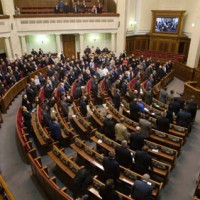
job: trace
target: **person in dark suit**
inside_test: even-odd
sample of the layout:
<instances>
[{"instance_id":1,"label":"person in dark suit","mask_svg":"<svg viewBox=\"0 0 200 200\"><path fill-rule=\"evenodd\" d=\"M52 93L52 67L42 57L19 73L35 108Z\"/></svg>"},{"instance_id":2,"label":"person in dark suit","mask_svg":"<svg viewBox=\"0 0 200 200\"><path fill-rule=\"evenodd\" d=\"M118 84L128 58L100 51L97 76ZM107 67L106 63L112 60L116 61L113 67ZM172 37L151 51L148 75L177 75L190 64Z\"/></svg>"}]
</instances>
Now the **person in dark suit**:
<instances>
[{"instance_id":1,"label":"person in dark suit","mask_svg":"<svg viewBox=\"0 0 200 200\"><path fill-rule=\"evenodd\" d=\"M44 94L45 98L50 99L51 99L53 91L53 90L50 84L47 83L44 90Z\"/></svg>"},{"instance_id":2,"label":"person in dark suit","mask_svg":"<svg viewBox=\"0 0 200 200\"><path fill-rule=\"evenodd\" d=\"M192 120L195 120L196 115L198 107L197 100L196 102L195 97L193 94L190 99L190 100L187 101L188 105L187 110L192 116Z\"/></svg>"},{"instance_id":3,"label":"person in dark suit","mask_svg":"<svg viewBox=\"0 0 200 200\"><path fill-rule=\"evenodd\" d=\"M86 97L84 96L82 96L80 100L80 105L79 103L80 107L80 110L82 115L85 116L87 115L87 110Z\"/></svg>"},{"instance_id":4,"label":"person in dark suit","mask_svg":"<svg viewBox=\"0 0 200 200\"><path fill-rule=\"evenodd\" d=\"M146 146L143 146L142 151L136 151L136 153L134 159L135 160L134 169L137 173L141 174L150 173L150 172L152 168L152 158L150 154L148 154L148 146L144 145Z\"/></svg>"},{"instance_id":5,"label":"person in dark suit","mask_svg":"<svg viewBox=\"0 0 200 200\"><path fill-rule=\"evenodd\" d=\"M173 113L174 111L175 115L177 115L177 114L180 110L180 106L177 100L177 98L173 98L175 99L169 103L168 109Z\"/></svg>"},{"instance_id":6,"label":"person in dark suit","mask_svg":"<svg viewBox=\"0 0 200 200\"><path fill-rule=\"evenodd\" d=\"M190 129L191 128L192 120L192 115L188 112L187 111L187 107L184 107L183 110L180 110L177 115L176 121L177 125L185 127Z\"/></svg>"},{"instance_id":7,"label":"person in dark suit","mask_svg":"<svg viewBox=\"0 0 200 200\"><path fill-rule=\"evenodd\" d=\"M120 107L120 96L119 91L120 93L119 89L116 89L114 94L113 97L113 102L114 106L118 111Z\"/></svg>"},{"instance_id":8,"label":"person in dark suit","mask_svg":"<svg viewBox=\"0 0 200 200\"><path fill-rule=\"evenodd\" d=\"M113 179L114 181L115 182L116 182L120 175L120 169L119 164L115 159L115 153L113 152L109 152L108 157L105 156L103 159L104 175L105 180L109 179Z\"/></svg>"},{"instance_id":9,"label":"person in dark suit","mask_svg":"<svg viewBox=\"0 0 200 200\"><path fill-rule=\"evenodd\" d=\"M120 200L119 196L115 190L114 187L114 181L111 179L107 179L109 180L106 180L105 186L101 187L99 191L99 194L102 198L102 200Z\"/></svg>"},{"instance_id":10,"label":"person in dark suit","mask_svg":"<svg viewBox=\"0 0 200 200\"><path fill-rule=\"evenodd\" d=\"M112 118L112 115L110 114L108 115L107 115L104 121L104 134L109 138L113 140L115 139L115 122Z\"/></svg>"},{"instance_id":11,"label":"person in dark suit","mask_svg":"<svg viewBox=\"0 0 200 200\"><path fill-rule=\"evenodd\" d=\"M136 98L130 103L129 107L130 111L130 117L133 121L138 122L139 122L139 116L140 118L139 111L140 113L140 108L137 104L137 99Z\"/></svg>"},{"instance_id":12,"label":"person in dark suit","mask_svg":"<svg viewBox=\"0 0 200 200\"><path fill-rule=\"evenodd\" d=\"M121 142L121 146L117 146L115 150L116 158L116 159L120 165L121 165L126 168L129 168L131 166L132 162L132 158L130 150L128 149L128 145L126 140L124 140Z\"/></svg>"},{"instance_id":13,"label":"person in dark suit","mask_svg":"<svg viewBox=\"0 0 200 200\"><path fill-rule=\"evenodd\" d=\"M65 95L63 95L61 99L61 103L60 104L62 113L64 117L68 119L69 107L67 101L67 99Z\"/></svg>"},{"instance_id":14,"label":"person in dark suit","mask_svg":"<svg viewBox=\"0 0 200 200\"><path fill-rule=\"evenodd\" d=\"M25 127L26 127L29 134L31 135L33 132L31 121L32 117L31 113L29 112L25 106L22 106L21 108L22 114L24 121L23 123Z\"/></svg>"},{"instance_id":15,"label":"person in dark suit","mask_svg":"<svg viewBox=\"0 0 200 200\"><path fill-rule=\"evenodd\" d=\"M42 113L42 125L45 127L50 127L51 119L49 109L49 108L47 105L43 108Z\"/></svg>"},{"instance_id":16,"label":"person in dark suit","mask_svg":"<svg viewBox=\"0 0 200 200\"><path fill-rule=\"evenodd\" d=\"M30 111L32 110L32 104L28 101L27 96L28 95L24 94L22 100L22 106L25 106L29 112Z\"/></svg>"},{"instance_id":17,"label":"person in dark suit","mask_svg":"<svg viewBox=\"0 0 200 200\"><path fill-rule=\"evenodd\" d=\"M169 131L170 125L170 121L166 116L167 113L165 112L164 111L163 116L157 118L156 123L158 130L160 130L160 131L168 133Z\"/></svg>"},{"instance_id":18,"label":"person in dark suit","mask_svg":"<svg viewBox=\"0 0 200 200\"><path fill-rule=\"evenodd\" d=\"M151 91L151 88L147 88L145 98L145 102L146 104L151 105L153 100L153 95Z\"/></svg>"},{"instance_id":19,"label":"person in dark suit","mask_svg":"<svg viewBox=\"0 0 200 200\"><path fill-rule=\"evenodd\" d=\"M51 136L54 140L59 142L60 146L62 142L62 138L61 129L57 121L57 119L54 115L52 118L52 121L50 123L50 128Z\"/></svg>"},{"instance_id":20,"label":"person in dark suit","mask_svg":"<svg viewBox=\"0 0 200 200\"><path fill-rule=\"evenodd\" d=\"M151 177L147 174L144 174L142 180L136 180L133 185L131 189L131 197L135 200L149 200L151 199L151 195L153 188L153 186L148 183L148 181L150 178Z\"/></svg>"},{"instance_id":21,"label":"person in dark suit","mask_svg":"<svg viewBox=\"0 0 200 200\"><path fill-rule=\"evenodd\" d=\"M132 132L130 135L130 140L129 138L130 142L130 146L129 144L130 149L135 150L133 151L142 150L142 148L144 145L144 138L141 134L141 129L138 125L136 128L136 132Z\"/></svg>"},{"instance_id":22,"label":"person in dark suit","mask_svg":"<svg viewBox=\"0 0 200 200\"><path fill-rule=\"evenodd\" d=\"M62 51L60 55L60 59L64 62L66 58L64 52Z\"/></svg>"}]
</instances>

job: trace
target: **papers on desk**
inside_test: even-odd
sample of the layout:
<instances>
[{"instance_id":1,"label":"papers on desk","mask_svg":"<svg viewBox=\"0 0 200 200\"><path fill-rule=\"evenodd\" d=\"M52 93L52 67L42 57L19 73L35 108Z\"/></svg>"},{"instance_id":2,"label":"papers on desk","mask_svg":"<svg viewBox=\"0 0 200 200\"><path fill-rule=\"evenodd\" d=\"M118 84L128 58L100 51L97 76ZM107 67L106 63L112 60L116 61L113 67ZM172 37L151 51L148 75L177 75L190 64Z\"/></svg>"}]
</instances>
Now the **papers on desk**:
<instances>
[{"instance_id":1,"label":"papers on desk","mask_svg":"<svg viewBox=\"0 0 200 200\"><path fill-rule=\"evenodd\" d=\"M72 115L73 118L77 117L75 116L77 115Z\"/></svg>"},{"instance_id":2,"label":"papers on desk","mask_svg":"<svg viewBox=\"0 0 200 200\"><path fill-rule=\"evenodd\" d=\"M121 103L121 106L124 107L124 105L125 104Z\"/></svg>"},{"instance_id":3,"label":"papers on desk","mask_svg":"<svg viewBox=\"0 0 200 200\"><path fill-rule=\"evenodd\" d=\"M98 143L102 143L102 140L100 139L99 138Z\"/></svg>"},{"instance_id":4,"label":"papers on desk","mask_svg":"<svg viewBox=\"0 0 200 200\"><path fill-rule=\"evenodd\" d=\"M151 113L151 115L155 115L155 113Z\"/></svg>"},{"instance_id":5,"label":"papers on desk","mask_svg":"<svg viewBox=\"0 0 200 200\"><path fill-rule=\"evenodd\" d=\"M69 96L67 96L67 99L71 99L71 97Z\"/></svg>"},{"instance_id":6,"label":"papers on desk","mask_svg":"<svg viewBox=\"0 0 200 200\"><path fill-rule=\"evenodd\" d=\"M145 108L143 109L147 112L149 112L149 109Z\"/></svg>"},{"instance_id":7,"label":"papers on desk","mask_svg":"<svg viewBox=\"0 0 200 200\"><path fill-rule=\"evenodd\" d=\"M127 110L128 113L130 113L130 110Z\"/></svg>"},{"instance_id":8,"label":"papers on desk","mask_svg":"<svg viewBox=\"0 0 200 200\"><path fill-rule=\"evenodd\" d=\"M160 150L156 149L152 149L152 152L156 152L156 153Z\"/></svg>"}]
</instances>

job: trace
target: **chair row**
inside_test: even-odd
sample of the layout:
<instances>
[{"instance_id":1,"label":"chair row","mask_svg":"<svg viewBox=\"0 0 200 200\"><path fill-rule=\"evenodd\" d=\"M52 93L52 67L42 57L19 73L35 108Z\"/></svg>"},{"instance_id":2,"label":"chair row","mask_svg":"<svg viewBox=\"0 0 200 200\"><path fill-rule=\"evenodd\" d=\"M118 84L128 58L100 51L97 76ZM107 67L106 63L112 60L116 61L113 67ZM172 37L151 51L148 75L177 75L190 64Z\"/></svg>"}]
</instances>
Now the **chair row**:
<instances>
[{"instance_id":1,"label":"chair row","mask_svg":"<svg viewBox=\"0 0 200 200\"><path fill-rule=\"evenodd\" d=\"M178 154L177 150L169 148L160 144L155 143L151 141L145 140L145 144L149 147L149 153L151 153L155 158L164 161L162 162L170 163L171 166L173 166L175 159L176 158ZM93 112L92 115L91 115L98 125L104 124L103 123L104 119L101 113L99 112ZM128 118L124 118L125 120L125 125L131 129L132 129L136 126L132 126L132 122L134 122ZM119 118L114 116L112 117L118 121L119 121ZM94 105L90 103L90 105L93 105L93 109L94 111L95 107ZM99 115L96 115L97 114Z\"/></svg>"},{"instance_id":2,"label":"chair row","mask_svg":"<svg viewBox=\"0 0 200 200\"><path fill-rule=\"evenodd\" d=\"M57 145L55 144L54 144L51 151L47 152L50 157L63 172L73 179L74 179L79 170L80 170L85 167L84 166L80 166L73 161L74 160L74 156L70 157L65 154L64 149L59 149ZM93 179L92 184L89 185L87 190L100 199L101 199L99 192L100 188L104 186L104 184L96 178L96 175ZM124 194L117 191L117 192L122 199L125 200L131 200L131 198Z\"/></svg>"},{"instance_id":3,"label":"chair row","mask_svg":"<svg viewBox=\"0 0 200 200\"><path fill-rule=\"evenodd\" d=\"M103 155L98 153L95 149L90 147L83 141L82 141L77 137L76 137L73 144L70 145L80 156L96 167L102 171L104 170L102 163L103 161ZM121 170L119 180L131 186L133 185L135 179L142 179L142 175L136 173L128 169L121 166L120 167ZM159 194L160 189L163 187L163 182L157 182L151 179L148 181L151 182L154 187L152 194L156 198Z\"/></svg>"},{"instance_id":4,"label":"chair row","mask_svg":"<svg viewBox=\"0 0 200 200\"><path fill-rule=\"evenodd\" d=\"M94 129L91 124L91 123L88 122L87 119L82 116L79 110L79 108L73 100L72 111L73 111L72 115L72 118L73 120L76 124L84 133L88 132L88 133L92 131Z\"/></svg>"},{"instance_id":5,"label":"chair row","mask_svg":"<svg viewBox=\"0 0 200 200\"><path fill-rule=\"evenodd\" d=\"M179 150L183 142L183 139L176 136L171 135L154 129L152 129L152 131L149 136L149 139L147 140L152 140L157 142L158 144L162 144L166 146L171 148L175 148L178 150ZM123 115L123 114L116 110L110 101L107 101L106 104L106 111L112 115L115 120L119 122L120 120L120 118L124 118L125 123L124 125L131 131L136 131L136 126L139 126L139 123L135 122L128 118Z\"/></svg>"},{"instance_id":6,"label":"chair row","mask_svg":"<svg viewBox=\"0 0 200 200\"><path fill-rule=\"evenodd\" d=\"M95 135L90 138L93 141L98 145L100 146L108 151L114 151L117 146L120 146L120 144L109 138L97 131L95 131ZM153 169L153 173L163 178L164 183L167 179L168 174L171 169L171 165L165 163L157 160L154 158L152 159ZM132 155L134 156L136 152L130 149L129 149Z\"/></svg>"},{"instance_id":7,"label":"chair row","mask_svg":"<svg viewBox=\"0 0 200 200\"><path fill-rule=\"evenodd\" d=\"M184 139L188 134L188 129L184 127L179 126L175 124L170 123L170 126L169 133L182 138ZM156 117L161 116L161 112L160 112L154 108L152 108L152 107L148 105L143 102L147 111L148 111L147 113L151 116L149 120L151 121L154 126L156 126L156 119L157 121ZM128 102L126 102L123 98L121 106L124 112L129 114L130 113L129 108L130 107ZM140 117L143 118L145 117L145 114L141 113L140 112Z\"/></svg>"}]
</instances>

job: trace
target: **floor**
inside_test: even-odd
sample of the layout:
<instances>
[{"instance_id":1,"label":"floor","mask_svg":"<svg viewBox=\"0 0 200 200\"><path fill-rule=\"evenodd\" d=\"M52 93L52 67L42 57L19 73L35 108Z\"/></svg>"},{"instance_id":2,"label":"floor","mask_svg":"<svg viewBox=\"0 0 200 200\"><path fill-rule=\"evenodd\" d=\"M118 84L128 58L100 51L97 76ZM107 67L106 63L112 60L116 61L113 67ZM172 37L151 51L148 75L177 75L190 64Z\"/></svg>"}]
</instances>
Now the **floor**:
<instances>
[{"instance_id":1,"label":"floor","mask_svg":"<svg viewBox=\"0 0 200 200\"><path fill-rule=\"evenodd\" d=\"M18 140L15 129L16 113L18 108L21 103L21 95L19 95L12 104L9 109L7 114L4 115L4 122L0 131L0 169L5 180L10 189L13 193L17 200L45 200L47 199L34 177L32 176L31 167L25 162L24 157L20 149ZM200 111L199 111L196 118L192 131L187 139L185 144L181 150L181 154L176 160L176 165L172 172L169 175L169 180L167 184L161 192L161 200L191 200L193 195L197 178L200 171L200 136L199 132L200 128ZM183 82L175 78L168 86L168 90L172 89L176 92L183 92Z\"/></svg>"}]
</instances>

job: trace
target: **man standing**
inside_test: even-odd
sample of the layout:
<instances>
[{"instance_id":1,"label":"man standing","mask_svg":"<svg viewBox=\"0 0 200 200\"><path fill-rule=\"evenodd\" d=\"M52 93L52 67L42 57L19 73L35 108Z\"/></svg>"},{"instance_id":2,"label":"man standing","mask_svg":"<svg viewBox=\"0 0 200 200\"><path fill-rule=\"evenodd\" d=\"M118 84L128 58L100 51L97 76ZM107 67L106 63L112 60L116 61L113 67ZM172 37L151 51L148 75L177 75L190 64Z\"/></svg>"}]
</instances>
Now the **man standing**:
<instances>
[{"instance_id":1,"label":"man standing","mask_svg":"<svg viewBox=\"0 0 200 200\"><path fill-rule=\"evenodd\" d=\"M114 181L114 182L119 178L120 174L120 169L119 164L115 159L115 153L113 152L109 152L108 157L104 157L103 160L104 174L105 180L109 179L113 179Z\"/></svg>"},{"instance_id":2,"label":"man standing","mask_svg":"<svg viewBox=\"0 0 200 200\"><path fill-rule=\"evenodd\" d=\"M141 135L146 138L148 138L152 130L152 126L150 121L149 120L149 116L147 113L145 116L145 119L142 119L142 117L139 121L139 125L141 128Z\"/></svg>"},{"instance_id":3,"label":"man standing","mask_svg":"<svg viewBox=\"0 0 200 200\"><path fill-rule=\"evenodd\" d=\"M144 138L141 134L141 129L138 125L136 128L136 132L132 132L130 135L130 149L135 150L133 151L142 150L142 148L144 145Z\"/></svg>"},{"instance_id":4,"label":"man standing","mask_svg":"<svg viewBox=\"0 0 200 200\"><path fill-rule=\"evenodd\" d=\"M156 123L158 130L164 132L168 133L169 131L170 126L170 122L168 118L166 116L167 113L165 112L163 112L163 116L157 118Z\"/></svg>"},{"instance_id":5,"label":"man standing","mask_svg":"<svg viewBox=\"0 0 200 200\"><path fill-rule=\"evenodd\" d=\"M126 140L123 140L121 144L121 146L117 146L115 150L116 155L116 159L119 163L121 165L126 168L129 168L130 167L132 162L132 158L130 150L128 149L128 145Z\"/></svg>"},{"instance_id":6,"label":"man standing","mask_svg":"<svg viewBox=\"0 0 200 200\"><path fill-rule=\"evenodd\" d=\"M129 141L129 134L127 129L126 126L123 125L124 121L124 118L120 118L120 123L117 123L115 126L115 133L116 141L121 143L123 140Z\"/></svg>"},{"instance_id":7,"label":"man standing","mask_svg":"<svg viewBox=\"0 0 200 200\"><path fill-rule=\"evenodd\" d=\"M152 167L152 159L151 155L148 154L148 146L144 145L146 146L143 146L142 151L136 151L135 157L134 158L135 162L134 169L137 173L142 174L149 173L151 171Z\"/></svg>"},{"instance_id":8,"label":"man standing","mask_svg":"<svg viewBox=\"0 0 200 200\"><path fill-rule=\"evenodd\" d=\"M150 177L148 174L144 174L143 176L143 180L136 180L133 185L131 191L131 197L135 200L150 200L152 191L153 190L153 186L147 181L151 178Z\"/></svg>"},{"instance_id":9,"label":"man standing","mask_svg":"<svg viewBox=\"0 0 200 200\"><path fill-rule=\"evenodd\" d=\"M113 99L114 106L119 112L120 104L120 98L119 89L116 89L114 94Z\"/></svg>"},{"instance_id":10,"label":"man standing","mask_svg":"<svg viewBox=\"0 0 200 200\"><path fill-rule=\"evenodd\" d=\"M108 115L107 115L105 120L104 121L104 134L109 138L113 140L115 140L115 122L112 118L112 115L110 114Z\"/></svg>"}]
</instances>

